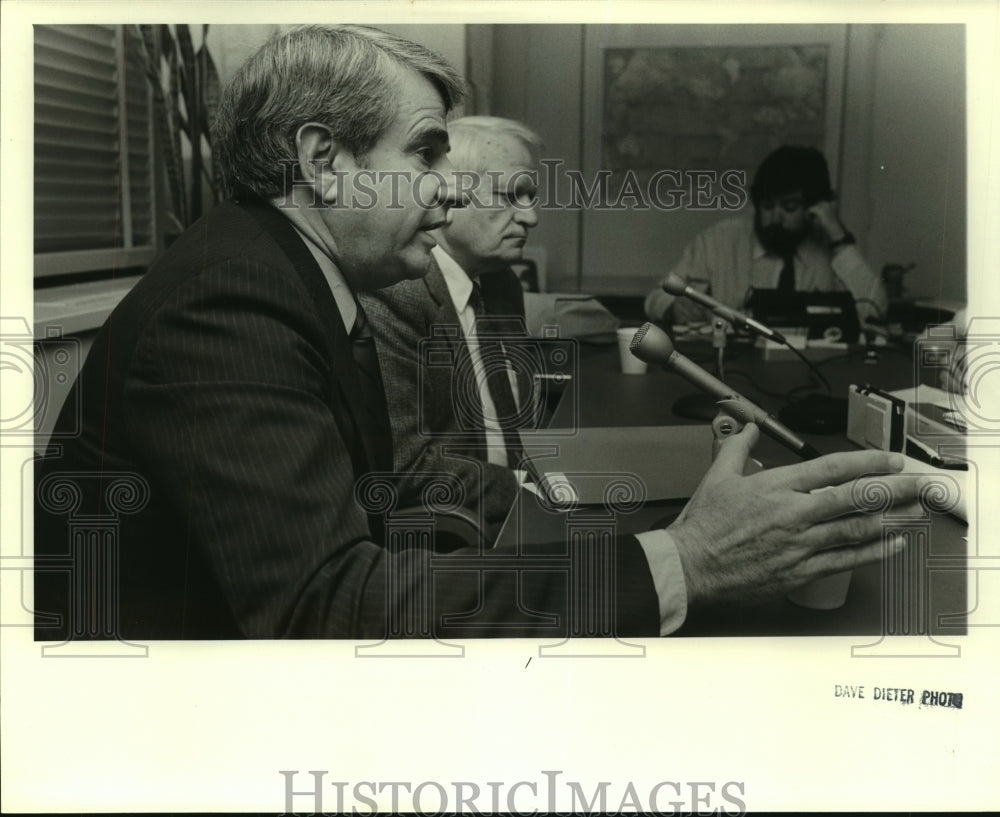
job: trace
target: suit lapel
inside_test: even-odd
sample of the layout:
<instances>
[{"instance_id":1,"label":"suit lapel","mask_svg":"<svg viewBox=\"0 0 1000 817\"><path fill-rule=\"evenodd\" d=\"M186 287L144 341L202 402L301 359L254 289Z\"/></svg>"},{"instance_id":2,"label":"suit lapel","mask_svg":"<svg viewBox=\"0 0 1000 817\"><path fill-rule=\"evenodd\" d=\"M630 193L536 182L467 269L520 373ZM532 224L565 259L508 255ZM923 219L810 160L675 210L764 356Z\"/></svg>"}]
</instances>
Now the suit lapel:
<instances>
[{"instance_id":1,"label":"suit lapel","mask_svg":"<svg viewBox=\"0 0 1000 817\"><path fill-rule=\"evenodd\" d=\"M315 259L289 220L269 204L260 199L241 203L241 207L249 211L281 248L308 291L324 325L330 330L327 336L332 374L332 389L341 396L339 400L333 399L330 404L342 435L351 448L351 457L356 477L375 469L391 470L391 449L388 464L381 448L387 448L391 433L387 415L382 417L373 416L364 404L359 373L352 351L351 342L327 280Z\"/></svg>"},{"instance_id":2,"label":"suit lapel","mask_svg":"<svg viewBox=\"0 0 1000 817\"><path fill-rule=\"evenodd\" d=\"M453 327L458 331L447 337L456 362L456 367L461 367L466 371L470 370L471 362L468 349L457 313L451 295L441 271L436 262L434 262L428 275L423 279L432 300L437 307L429 316L428 337L433 325Z\"/></svg>"},{"instance_id":3,"label":"suit lapel","mask_svg":"<svg viewBox=\"0 0 1000 817\"><path fill-rule=\"evenodd\" d=\"M432 254L430 268L428 274L422 279L424 284L427 289L431 299L439 310L445 306L451 305L454 313L453 304L450 293L440 268Z\"/></svg>"}]
</instances>

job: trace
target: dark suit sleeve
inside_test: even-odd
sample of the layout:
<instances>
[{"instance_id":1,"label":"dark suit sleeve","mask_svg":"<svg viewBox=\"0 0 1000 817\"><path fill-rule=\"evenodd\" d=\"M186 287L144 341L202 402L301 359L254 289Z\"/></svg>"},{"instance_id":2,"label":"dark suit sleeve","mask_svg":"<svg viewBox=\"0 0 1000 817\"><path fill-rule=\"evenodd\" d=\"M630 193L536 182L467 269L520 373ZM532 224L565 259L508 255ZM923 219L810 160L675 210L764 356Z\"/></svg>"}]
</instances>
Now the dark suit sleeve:
<instances>
[{"instance_id":1,"label":"dark suit sleeve","mask_svg":"<svg viewBox=\"0 0 1000 817\"><path fill-rule=\"evenodd\" d=\"M182 518L193 544L204 552L242 629L251 638L301 634L338 636L363 630L363 593L381 549L369 539L366 516L353 500L354 477L349 451L329 404L331 373L320 350L322 330L293 279L248 261L210 267L181 287L162 304L139 337L124 392L126 430L167 503Z\"/></svg>"},{"instance_id":2,"label":"dark suit sleeve","mask_svg":"<svg viewBox=\"0 0 1000 817\"><path fill-rule=\"evenodd\" d=\"M467 510L482 515L488 540L494 540L514 500L518 487L514 473L509 468L480 460L451 441L448 453L443 449L450 444L446 434L459 432L450 394L433 394L426 383L423 396L419 380L421 342L428 339L433 318L422 281L411 281L365 297L363 303L375 331L379 361L386 390L394 446L394 466L402 495L415 498L410 504L417 504L421 473L442 472L457 475L467 491ZM439 391L449 391L450 380L440 371L424 369L424 375ZM423 429L434 429L436 436L428 436Z\"/></svg>"}]
</instances>

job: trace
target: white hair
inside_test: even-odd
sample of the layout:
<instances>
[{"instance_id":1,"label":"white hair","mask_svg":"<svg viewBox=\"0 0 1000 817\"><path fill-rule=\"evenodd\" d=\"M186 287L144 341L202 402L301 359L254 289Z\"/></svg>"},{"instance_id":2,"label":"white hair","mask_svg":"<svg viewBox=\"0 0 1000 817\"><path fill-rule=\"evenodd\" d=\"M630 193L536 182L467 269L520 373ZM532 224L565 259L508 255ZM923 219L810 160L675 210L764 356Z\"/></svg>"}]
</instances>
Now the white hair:
<instances>
[{"instance_id":1,"label":"white hair","mask_svg":"<svg viewBox=\"0 0 1000 817\"><path fill-rule=\"evenodd\" d=\"M491 168L484 166L488 161L489 147L490 141L498 136L512 138L528 150L533 164L537 164L543 148L543 143L539 135L522 123L515 120L492 116L467 116L449 122L447 126L451 148L449 158L455 169L483 173Z\"/></svg>"}]
</instances>

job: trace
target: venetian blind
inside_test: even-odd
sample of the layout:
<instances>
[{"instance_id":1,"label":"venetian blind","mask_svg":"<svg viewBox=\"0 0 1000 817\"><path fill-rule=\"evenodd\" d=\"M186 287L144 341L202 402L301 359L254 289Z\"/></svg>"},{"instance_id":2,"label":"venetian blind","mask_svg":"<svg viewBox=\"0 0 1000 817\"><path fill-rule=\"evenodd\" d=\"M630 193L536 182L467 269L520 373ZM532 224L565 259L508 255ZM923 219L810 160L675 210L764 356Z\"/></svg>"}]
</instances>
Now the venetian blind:
<instances>
[{"instance_id":1,"label":"venetian blind","mask_svg":"<svg viewBox=\"0 0 1000 817\"><path fill-rule=\"evenodd\" d=\"M34 249L36 254L72 253L70 266L59 264L60 273L72 267L90 269L128 263L128 252L111 255L89 251L142 248L151 250L154 242L152 168L149 94L136 43L121 26L34 26L35 155L34 160Z\"/></svg>"}]
</instances>

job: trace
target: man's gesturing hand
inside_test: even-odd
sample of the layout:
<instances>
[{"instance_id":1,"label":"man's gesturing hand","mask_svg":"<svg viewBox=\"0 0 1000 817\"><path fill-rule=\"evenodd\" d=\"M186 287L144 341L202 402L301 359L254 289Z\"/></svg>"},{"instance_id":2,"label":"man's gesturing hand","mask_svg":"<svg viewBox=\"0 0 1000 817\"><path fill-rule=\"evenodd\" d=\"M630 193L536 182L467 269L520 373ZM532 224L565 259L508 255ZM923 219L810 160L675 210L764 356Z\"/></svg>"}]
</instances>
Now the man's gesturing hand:
<instances>
[{"instance_id":1,"label":"man's gesturing hand","mask_svg":"<svg viewBox=\"0 0 1000 817\"><path fill-rule=\"evenodd\" d=\"M914 503L922 483L919 475L898 475L904 463L902 455L873 450L836 454L743 477L744 465L758 434L757 426L748 424L742 432L724 441L716 459L677 521L669 529L678 549L685 572L689 604L726 603L750 603L785 594L816 578L876 561L882 557L881 516L860 513L852 499L853 482L866 474L891 488L896 506Z\"/></svg>"}]
</instances>

